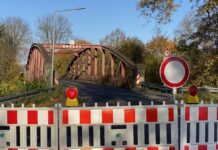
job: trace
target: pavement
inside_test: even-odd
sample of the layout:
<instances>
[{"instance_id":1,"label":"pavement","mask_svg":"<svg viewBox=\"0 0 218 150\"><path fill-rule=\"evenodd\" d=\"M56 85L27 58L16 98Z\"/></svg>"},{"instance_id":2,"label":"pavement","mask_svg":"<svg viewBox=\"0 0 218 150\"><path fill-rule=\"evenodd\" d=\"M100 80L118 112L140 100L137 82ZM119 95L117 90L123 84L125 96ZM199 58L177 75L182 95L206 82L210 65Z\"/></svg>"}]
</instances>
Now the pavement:
<instances>
[{"instance_id":1,"label":"pavement","mask_svg":"<svg viewBox=\"0 0 218 150\"><path fill-rule=\"evenodd\" d=\"M152 93L147 93L144 91L137 89L129 89L117 87L106 85L99 84L92 82L87 81L71 80L61 80L61 85L65 88L72 86L76 87L78 89L79 93L78 100L86 103L86 106L94 106L94 103L98 103L98 106L105 106L107 102L110 106L116 106L118 101L122 107L123 104L124 106L128 104L128 102L131 102L131 105L138 105L141 100L142 105L150 105L153 100L154 105L157 104L162 104L163 101L168 101L172 100L172 97L169 93L168 95L160 93L150 94Z\"/></svg>"}]
</instances>

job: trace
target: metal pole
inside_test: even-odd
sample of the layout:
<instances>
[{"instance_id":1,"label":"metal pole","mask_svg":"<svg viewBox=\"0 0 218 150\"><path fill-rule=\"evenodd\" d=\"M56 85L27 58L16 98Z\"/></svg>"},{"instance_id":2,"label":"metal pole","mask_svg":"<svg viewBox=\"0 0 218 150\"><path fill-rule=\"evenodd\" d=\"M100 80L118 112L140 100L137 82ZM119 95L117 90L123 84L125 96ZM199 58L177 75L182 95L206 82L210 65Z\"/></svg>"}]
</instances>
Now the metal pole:
<instances>
[{"instance_id":1,"label":"metal pole","mask_svg":"<svg viewBox=\"0 0 218 150\"><path fill-rule=\"evenodd\" d=\"M55 32L56 28L55 30L56 26L56 13L64 12L69 11L82 10L86 8L80 7L82 8L77 8L69 9L54 11L53 20L53 26L52 41L52 53L51 60L52 58L51 63L52 63L51 66L51 73L50 82L50 86L53 87L54 75L54 58L55 44L55 34L56 30Z\"/></svg>"},{"instance_id":2,"label":"metal pole","mask_svg":"<svg viewBox=\"0 0 218 150\"><path fill-rule=\"evenodd\" d=\"M52 55L51 60L52 58L51 62L52 60L51 64L52 62L51 67L51 73L50 86L53 87L54 72L54 55L55 47L54 49L55 41L55 31L56 25L55 27L56 21L56 12L54 12L53 19L53 26L52 41Z\"/></svg>"}]
</instances>

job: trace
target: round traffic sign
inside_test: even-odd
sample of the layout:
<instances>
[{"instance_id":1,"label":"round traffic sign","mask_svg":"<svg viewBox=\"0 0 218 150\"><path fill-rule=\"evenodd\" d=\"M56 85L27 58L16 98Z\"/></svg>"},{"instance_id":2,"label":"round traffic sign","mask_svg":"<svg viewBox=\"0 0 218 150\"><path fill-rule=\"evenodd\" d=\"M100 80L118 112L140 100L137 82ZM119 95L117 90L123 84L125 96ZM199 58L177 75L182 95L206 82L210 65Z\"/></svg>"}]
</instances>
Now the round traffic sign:
<instances>
[{"instance_id":1,"label":"round traffic sign","mask_svg":"<svg viewBox=\"0 0 218 150\"><path fill-rule=\"evenodd\" d=\"M179 57L170 57L168 58L162 62L161 66L159 71L162 82L167 86L171 88L178 88L184 85L188 79L189 75L189 68L187 62L183 59Z\"/></svg>"},{"instance_id":2,"label":"round traffic sign","mask_svg":"<svg viewBox=\"0 0 218 150\"><path fill-rule=\"evenodd\" d=\"M164 53L165 58L166 57L169 57L171 54L172 53L168 50L167 49Z\"/></svg>"}]
</instances>

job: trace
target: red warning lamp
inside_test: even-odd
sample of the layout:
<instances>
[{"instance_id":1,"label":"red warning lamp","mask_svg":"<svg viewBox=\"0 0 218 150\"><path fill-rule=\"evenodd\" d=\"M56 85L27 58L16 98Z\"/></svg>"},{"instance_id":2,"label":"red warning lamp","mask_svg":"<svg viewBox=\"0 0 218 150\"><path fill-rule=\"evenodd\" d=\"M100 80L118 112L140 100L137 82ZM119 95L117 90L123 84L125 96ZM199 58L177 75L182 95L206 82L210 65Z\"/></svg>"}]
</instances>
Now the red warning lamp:
<instances>
[{"instance_id":1,"label":"red warning lamp","mask_svg":"<svg viewBox=\"0 0 218 150\"><path fill-rule=\"evenodd\" d=\"M66 94L67 98L72 99L76 98L78 96L78 92L76 88L72 87L70 87L66 90Z\"/></svg>"},{"instance_id":2,"label":"red warning lamp","mask_svg":"<svg viewBox=\"0 0 218 150\"><path fill-rule=\"evenodd\" d=\"M194 85L193 85L189 87L187 91L187 95L185 101L187 104L198 104L199 103L198 94L197 96L198 90L198 88Z\"/></svg>"},{"instance_id":3,"label":"red warning lamp","mask_svg":"<svg viewBox=\"0 0 218 150\"><path fill-rule=\"evenodd\" d=\"M193 86L190 86L188 91L191 96L196 96L198 91L197 87L195 85L191 85Z\"/></svg>"}]
</instances>

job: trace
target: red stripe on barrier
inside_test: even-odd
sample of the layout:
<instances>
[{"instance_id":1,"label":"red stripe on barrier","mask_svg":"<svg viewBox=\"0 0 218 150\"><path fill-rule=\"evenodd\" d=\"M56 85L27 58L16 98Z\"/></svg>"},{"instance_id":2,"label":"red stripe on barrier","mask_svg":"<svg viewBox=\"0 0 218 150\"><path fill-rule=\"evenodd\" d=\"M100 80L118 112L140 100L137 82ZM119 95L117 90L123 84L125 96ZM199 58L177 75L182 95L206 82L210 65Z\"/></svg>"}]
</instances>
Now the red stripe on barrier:
<instances>
[{"instance_id":1,"label":"red stripe on barrier","mask_svg":"<svg viewBox=\"0 0 218 150\"><path fill-rule=\"evenodd\" d=\"M38 112L34 110L29 110L28 113L28 124L38 124Z\"/></svg>"},{"instance_id":2,"label":"red stripe on barrier","mask_svg":"<svg viewBox=\"0 0 218 150\"><path fill-rule=\"evenodd\" d=\"M147 122L157 122L157 108L147 108L146 111L146 116Z\"/></svg>"},{"instance_id":3,"label":"red stripe on barrier","mask_svg":"<svg viewBox=\"0 0 218 150\"><path fill-rule=\"evenodd\" d=\"M89 110L80 110L80 124L90 124L91 122L91 111Z\"/></svg>"},{"instance_id":4,"label":"red stripe on barrier","mask_svg":"<svg viewBox=\"0 0 218 150\"><path fill-rule=\"evenodd\" d=\"M187 146L184 146L184 150L189 150L189 146L185 145Z\"/></svg>"},{"instance_id":5,"label":"red stripe on barrier","mask_svg":"<svg viewBox=\"0 0 218 150\"><path fill-rule=\"evenodd\" d=\"M207 145L199 145L198 148L198 150L207 150Z\"/></svg>"},{"instance_id":6,"label":"red stripe on barrier","mask_svg":"<svg viewBox=\"0 0 218 150\"><path fill-rule=\"evenodd\" d=\"M68 124L69 120L68 119L69 114L68 116L68 110L63 110L62 115L62 124Z\"/></svg>"},{"instance_id":7,"label":"red stripe on barrier","mask_svg":"<svg viewBox=\"0 0 218 150\"><path fill-rule=\"evenodd\" d=\"M54 124L54 112L51 110L49 110L48 113L48 124Z\"/></svg>"},{"instance_id":8,"label":"red stripe on barrier","mask_svg":"<svg viewBox=\"0 0 218 150\"><path fill-rule=\"evenodd\" d=\"M185 121L189 121L190 119L190 107L185 107Z\"/></svg>"},{"instance_id":9,"label":"red stripe on barrier","mask_svg":"<svg viewBox=\"0 0 218 150\"><path fill-rule=\"evenodd\" d=\"M168 120L170 121L174 121L174 109L172 108L168 108Z\"/></svg>"},{"instance_id":10,"label":"red stripe on barrier","mask_svg":"<svg viewBox=\"0 0 218 150\"><path fill-rule=\"evenodd\" d=\"M169 150L176 150L175 147L176 146L170 146Z\"/></svg>"},{"instance_id":11,"label":"red stripe on barrier","mask_svg":"<svg viewBox=\"0 0 218 150\"><path fill-rule=\"evenodd\" d=\"M114 150L114 148L103 148L103 150Z\"/></svg>"},{"instance_id":12,"label":"red stripe on barrier","mask_svg":"<svg viewBox=\"0 0 218 150\"><path fill-rule=\"evenodd\" d=\"M102 123L113 123L113 110L111 109L104 109L106 110L102 110Z\"/></svg>"},{"instance_id":13,"label":"red stripe on barrier","mask_svg":"<svg viewBox=\"0 0 218 150\"><path fill-rule=\"evenodd\" d=\"M126 147L125 150L136 150L136 147Z\"/></svg>"},{"instance_id":14,"label":"red stripe on barrier","mask_svg":"<svg viewBox=\"0 0 218 150\"><path fill-rule=\"evenodd\" d=\"M19 150L16 148L8 148L8 150Z\"/></svg>"},{"instance_id":15,"label":"red stripe on barrier","mask_svg":"<svg viewBox=\"0 0 218 150\"><path fill-rule=\"evenodd\" d=\"M218 106L217 108L217 121L218 119Z\"/></svg>"},{"instance_id":16,"label":"red stripe on barrier","mask_svg":"<svg viewBox=\"0 0 218 150\"><path fill-rule=\"evenodd\" d=\"M208 107L199 107L199 120L205 121L203 120L208 120Z\"/></svg>"},{"instance_id":17,"label":"red stripe on barrier","mask_svg":"<svg viewBox=\"0 0 218 150\"><path fill-rule=\"evenodd\" d=\"M17 111L15 110L8 110L7 113L7 124L17 124Z\"/></svg>"},{"instance_id":18,"label":"red stripe on barrier","mask_svg":"<svg viewBox=\"0 0 218 150\"><path fill-rule=\"evenodd\" d=\"M218 150L218 143L216 146L216 150Z\"/></svg>"},{"instance_id":19,"label":"red stripe on barrier","mask_svg":"<svg viewBox=\"0 0 218 150\"><path fill-rule=\"evenodd\" d=\"M158 147L148 147L147 150L158 150Z\"/></svg>"},{"instance_id":20,"label":"red stripe on barrier","mask_svg":"<svg viewBox=\"0 0 218 150\"><path fill-rule=\"evenodd\" d=\"M124 109L124 122L127 123L134 123L135 121L135 109Z\"/></svg>"}]
</instances>

